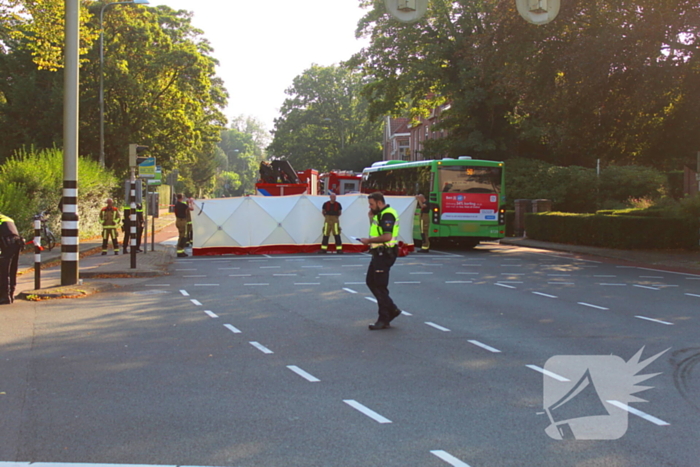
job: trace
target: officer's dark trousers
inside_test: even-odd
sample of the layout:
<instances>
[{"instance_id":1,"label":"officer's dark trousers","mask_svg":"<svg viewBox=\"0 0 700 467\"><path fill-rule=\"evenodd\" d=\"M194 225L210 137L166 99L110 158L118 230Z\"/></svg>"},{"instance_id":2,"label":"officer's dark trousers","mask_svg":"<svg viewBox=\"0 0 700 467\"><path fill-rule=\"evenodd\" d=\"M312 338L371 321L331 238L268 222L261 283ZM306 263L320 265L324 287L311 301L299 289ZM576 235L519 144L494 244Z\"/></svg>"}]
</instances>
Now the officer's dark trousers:
<instances>
[{"instance_id":1,"label":"officer's dark trousers","mask_svg":"<svg viewBox=\"0 0 700 467\"><path fill-rule=\"evenodd\" d=\"M392 314L397 308L390 296L388 288L390 270L396 260L397 254L397 248L372 250L372 258L367 271L366 279L366 283L368 287L377 300L378 306L378 321L388 323L392 320Z\"/></svg>"},{"instance_id":2,"label":"officer's dark trousers","mask_svg":"<svg viewBox=\"0 0 700 467\"><path fill-rule=\"evenodd\" d=\"M0 255L0 299L5 299L13 296L16 286L16 278L18 266L18 261L21 249L21 241L18 239L7 239L3 243L2 252Z\"/></svg>"}]
</instances>

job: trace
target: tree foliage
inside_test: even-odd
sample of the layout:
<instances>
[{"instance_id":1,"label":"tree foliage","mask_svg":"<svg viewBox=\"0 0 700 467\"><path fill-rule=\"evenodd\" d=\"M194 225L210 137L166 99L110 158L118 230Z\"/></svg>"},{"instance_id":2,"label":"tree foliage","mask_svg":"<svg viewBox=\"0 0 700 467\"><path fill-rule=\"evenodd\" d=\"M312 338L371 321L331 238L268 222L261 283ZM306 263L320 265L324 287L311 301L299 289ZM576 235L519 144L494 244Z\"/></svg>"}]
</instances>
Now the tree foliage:
<instances>
[{"instance_id":1,"label":"tree foliage","mask_svg":"<svg viewBox=\"0 0 700 467\"><path fill-rule=\"evenodd\" d=\"M445 140L427 143L426 152L454 156L468 153L488 160L522 156L541 158L564 165L593 166L598 157L609 163L634 163L666 168L677 166L700 147L700 114L692 109L700 94L699 38L700 6L697 1L619 0L596 1L572 0L565 2L557 19L543 27L529 24L518 15L514 1L430 0L427 17L415 24L403 24L388 17L382 0L359 0L370 9L358 26L358 33L371 37L371 44L351 60L352 66L360 66L371 80L364 90L373 116L408 113L417 116L425 113L440 98L452 103L441 124L452 135Z\"/></svg>"},{"instance_id":2,"label":"tree foliage","mask_svg":"<svg viewBox=\"0 0 700 467\"><path fill-rule=\"evenodd\" d=\"M368 103L360 94L363 87L367 82L360 73L349 68L334 65L327 67L314 65L293 79L293 85L285 91L290 97L286 99L280 111L281 116L275 120L274 139L267 149L272 157L286 157L298 171L313 168L322 171L331 169L348 170L359 170L377 160L381 160L381 123L369 120Z\"/></svg>"},{"instance_id":3,"label":"tree foliage","mask_svg":"<svg viewBox=\"0 0 700 467\"><path fill-rule=\"evenodd\" d=\"M213 50L200 31L191 25L191 13L163 6L149 7L129 5L109 7L104 16L104 65L105 143L106 165L122 175L128 170L127 147L131 142L149 146L149 153L166 172L176 168L211 179L216 172L209 169L216 157L216 145L226 121L222 112L228 97L222 82L215 74L216 61L212 56ZM40 149L62 144L63 75L52 70L60 66L54 53L63 39L55 25L63 25L62 0L19 0L26 14L17 16L10 6L10 0L0 0L5 8L0 8L0 31L4 46L0 51L0 163L19 147L34 145ZM104 3L89 0L83 0L87 42L81 69L80 151L95 160L99 159L99 89L100 69L99 42L93 40L99 31L99 12ZM37 50L47 52L43 57L36 56ZM42 26L52 21L52 28Z\"/></svg>"},{"instance_id":4,"label":"tree foliage","mask_svg":"<svg viewBox=\"0 0 700 467\"><path fill-rule=\"evenodd\" d=\"M240 196L246 194L251 194L255 192L255 184L258 178L259 163L266 158L265 148L269 142L269 136L262 123L251 117L239 116L233 120L230 128L222 131L219 146L227 158L227 171L237 176L237 183L233 183L231 178L228 174L217 183L217 190L225 192L225 196ZM219 183L226 185L221 187Z\"/></svg>"}]
</instances>

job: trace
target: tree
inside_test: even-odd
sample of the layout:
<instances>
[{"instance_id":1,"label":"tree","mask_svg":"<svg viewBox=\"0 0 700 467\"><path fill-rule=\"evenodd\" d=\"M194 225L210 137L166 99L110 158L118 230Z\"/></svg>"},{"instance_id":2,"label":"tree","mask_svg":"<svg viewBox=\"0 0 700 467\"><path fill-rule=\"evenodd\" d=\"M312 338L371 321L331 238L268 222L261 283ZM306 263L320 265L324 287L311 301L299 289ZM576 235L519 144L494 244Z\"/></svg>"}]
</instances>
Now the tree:
<instances>
[{"instance_id":1,"label":"tree","mask_svg":"<svg viewBox=\"0 0 700 467\"><path fill-rule=\"evenodd\" d=\"M431 0L426 19L414 24L402 24L387 16L381 0L360 0L361 4L371 8L358 27L358 33L371 37L371 44L350 61L351 66L362 67L370 82L362 92L368 98L372 117L388 114L423 115L441 99L452 104L440 126L450 132L448 139L426 143L426 152L505 159L514 155L538 157L562 164L593 165L596 158L615 163L634 162L664 167L675 164L693 147L700 147L700 115L691 111L700 80L697 54L700 4L687 0L669 2L612 0L595 2L575 0L565 3L558 18L546 26L534 26L521 19L512 0L482 1Z\"/></svg>"},{"instance_id":2,"label":"tree","mask_svg":"<svg viewBox=\"0 0 700 467\"><path fill-rule=\"evenodd\" d=\"M228 196L241 196L247 193L255 193L255 184L258 178L259 163L265 159L265 147L269 140L268 134L261 123L252 117L239 116L232 121L231 128L221 132L221 139L219 147L227 157L228 165L228 171L238 176L238 184L229 190ZM227 183L230 185L230 181L223 181Z\"/></svg>"},{"instance_id":3,"label":"tree","mask_svg":"<svg viewBox=\"0 0 700 467\"><path fill-rule=\"evenodd\" d=\"M293 85L285 92L290 96L283 104L280 117L275 120L274 139L267 149L273 157L286 157L298 171L313 168L323 171L331 169L356 169L367 160L375 161L381 158L381 150L377 145L381 140L381 123L369 119L367 101L359 94L366 82L360 73L349 68L338 66L323 67L314 65L293 80Z\"/></svg>"}]
</instances>

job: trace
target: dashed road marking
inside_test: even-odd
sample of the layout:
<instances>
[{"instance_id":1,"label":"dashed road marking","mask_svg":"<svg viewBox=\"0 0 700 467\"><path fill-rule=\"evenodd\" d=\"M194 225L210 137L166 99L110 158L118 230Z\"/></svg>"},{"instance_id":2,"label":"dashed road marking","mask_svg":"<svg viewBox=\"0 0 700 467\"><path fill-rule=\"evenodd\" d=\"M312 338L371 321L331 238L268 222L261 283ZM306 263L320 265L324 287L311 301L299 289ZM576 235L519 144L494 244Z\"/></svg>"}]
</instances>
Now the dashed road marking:
<instances>
[{"instance_id":1,"label":"dashed road marking","mask_svg":"<svg viewBox=\"0 0 700 467\"><path fill-rule=\"evenodd\" d=\"M558 298L557 296L544 293L540 292L533 291L532 293L537 295L549 298L553 298L554 299Z\"/></svg>"},{"instance_id":2,"label":"dashed road marking","mask_svg":"<svg viewBox=\"0 0 700 467\"><path fill-rule=\"evenodd\" d=\"M598 283L598 285L603 286L627 286L627 284L621 283Z\"/></svg>"},{"instance_id":3,"label":"dashed road marking","mask_svg":"<svg viewBox=\"0 0 700 467\"><path fill-rule=\"evenodd\" d=\"M647 317L643 316L638 316L637 314L636 318L653 322L666 325L674 325L674 323L672 323L665 321L660 320Z\"/></svg>"},{"instance_id":4,"label":"dashed road marking","mask_svg":"<svg viewBox=\"0 0 700 467\"><path fill-rule=\"evenodd\" d=\"M432 450L431 453L432 454L451 465L454 467L471 467L459 459L455 457L443 450Z\"/></svg>"},{"instance_id":5,"label":"dashed road marking","mask_svg":"<svg viewBox=\"0 0 700 467\"><path fill-rule=\"evenodd\" d=\"M267 283L245 283L244 286L268 286L271 284Z\"/></svg>"},{"instance_id":6,"label":"dashed road marking","mask_svg":"<svg viewBox=\"0 0 700 467\"><path fill-rule=\"evenodd\" d=\"M235 334L241 333L241 331L232 325L230 324L224 324L224 328L225 327Z\"/></svg>"},{"instance_id":7,"label":"dashed road marking","mask_svg":"<svg viewBox=\"0 0 700 467\"><path fill-rule=\"evenodd\" d=\"M633 284L634 287L642 288L646 289L653 290L657 291L660 290L659 288L655 287L639 285L640 284Z\"/></svg>"},{"instance_id":8,"label":"dashed road marking","mask_svg":"<svg viewBox=\"0 0 700 467\"><path fill-rule=\"evenodd\" d=\"M446 332L450 332L451 330L442 326L436 324L431 322L425 322L425 324L434 328L441 331Z\"/></svg>"},{"instance_id":9,"label":"dashed road marking","mask_svg":"<svg viewBox=\"0 0 700 467\"><path fill-rule=\"evenodd\" d=\"M354 400L343 400L343 402L379 423L384 424L393 423L388 419L358 402Z\"/></svg>"},{"instance_id":10,"label":"dashed road marking","mask_svg":"<svg viewBox=\"0 0 700 467\"><path fill-rule=\"evenodd\" d=\"M259 343L255 341L251 341L250 344L265 354L273 354L273 351L272 351L266 347Z\"/></svg>"},{"instance_id":11,"label":"dashed road marking","mask_svg":"<svg viewBox=\"0 0 700 467\"><path fill-rule=\"evenodd\" d=\"M377 303L377 300L375 298L371 297L363 297L367 300L372 302Z\"/></svg>"},{"instance_id":12,"label":"dashed road marking","mask_svg":"<svg viewBox=\"0 0 700 467\"><path fill-rule=\"evenodd\" d=\"M202 306L202 303L195 299L191 299L191 301L194 305L198 306Z\"/></svg>"},{"instance_id":13,"label":"dashed road marking","mask_svg":"<svg viewBox=\"0 0 700 467\"><path fill-rule=\"evenodd\" d=\"M607 400L606 402L617 407L642 418L659 426L670 426L670 424L660 419L639 410L629 406L621 402L614 400Z\"/></svg>"},{"instance_id":14,"label":"dashed road marking","mask_svg":"<svg viewBox=\"0 0 700 467\"><path fill-rule=\"evenodd\" d=\"M341 290L343 290L350 293L355 294L359 293L358 292L352 289L348 288L344 288Z\"/></svg>"},{"instance_id":15,"label":"dashed road marking","mask_svg":"<svg viewBox=\"0 0 700 467\"><path fill-rule=\"evenodd\" d=\"M608 308L596 305L591 304L584 302L576 302L580 305L589 307L601 310L605 310L605 311L609 310Z\"/></svg>"},{"instance_id":16,"label":"dashed road marking","mask_svg":"<svg viewBox=\"0 0 700 467\"><path fill-rule=\"evenodd\" d=\"M685 293L686 297L687 296L697 297L700 298L700 295L697 294Z\"/></svg>"},{"instance_id":17,"label":"dashed road marking","mask_svg":"<svg viewBox=\"0 0 700 467\"><path fill-rule=\"evenodd\" d=\"M494 285L503 287L512 289L516 289L516 287L501 283L495 283Z\"/></svg>"},{"instance_id":18,"label":"dashed road marking","mask_svg":"<svg viewBox=\"0 0 700 467\"><path fill-rule=\"evenodd\" d=\"M569 382L570 380L564 377L550 371L542 368L535 365L527 365L525 366L529 368L557 380L561 382Z\"/></svg>"},{"instance_id":19,"label":"dashed road marking","mask_svg":"<svg viewBox=\"0 0 700 467\"><path fill-rule=\"evenodd\" d=\"M501 351L495 348L482 343L476 340L468 340L469 343L471 343L476 346L480 347L493 353L501 353Z\"/></svg>"},{"instance_id":20,"label":"dashed road marking","mask_svg":"<svg viewBox=\"0 0 700 467\"><path fill-rule=\"evenodd\" d=\"M180 290L180 292L183 296L187 297L190 296L188 292L185 290Z\"/></svg>"},{"instance_id":21,"label":"dashed road marking","mask_svg":"<svg viewBox=\"0 0 700 467\"><path fill-rule=\"evenodd\" d=\"M469 284L473 283L473 281L445 281L446 284Z\"/></svg>"},{"instance_id":22,"label":"dashed road marking","mask_svg":"<svg viewBox=\"0 0 700 467\"><path fill-rule=\"evenodd\" d=\"M320 380L297 366L293 365L288 365L287 368L294 372L305 379L310 382L320 382Z\"/></svg>"},{"instance_id":23,"label":"dashed road marking","mask_svg":"<svg viewBox=\"0 0 700 467\"><path fill-rule=\"evenodd\" d=\"M212 318L218 318L219 316L214 313L210 310L204 310L204 312Z\"/></svg>"}]
</instances>

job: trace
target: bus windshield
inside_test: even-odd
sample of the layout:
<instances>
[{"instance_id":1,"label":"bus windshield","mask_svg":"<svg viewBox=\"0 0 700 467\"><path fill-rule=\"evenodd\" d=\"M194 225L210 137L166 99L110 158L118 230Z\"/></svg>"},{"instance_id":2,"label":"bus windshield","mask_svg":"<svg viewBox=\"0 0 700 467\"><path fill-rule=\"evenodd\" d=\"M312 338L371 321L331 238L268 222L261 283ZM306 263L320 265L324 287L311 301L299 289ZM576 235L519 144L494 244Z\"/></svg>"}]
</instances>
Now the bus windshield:
<instances>
[{"instance_id":1,"label":"bus windshield","mask_svg":"<svg viewBox=\"0 0 700 467\"><path fill-rule=\"evenodd\" d=\"M462 193L485 194L500 194L501 188L501 173L502 169L499 167L475 167L453 166L443 166L438 169L440 187L443 193Z\"/></svg>"}]
</instances>

